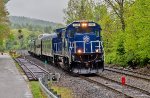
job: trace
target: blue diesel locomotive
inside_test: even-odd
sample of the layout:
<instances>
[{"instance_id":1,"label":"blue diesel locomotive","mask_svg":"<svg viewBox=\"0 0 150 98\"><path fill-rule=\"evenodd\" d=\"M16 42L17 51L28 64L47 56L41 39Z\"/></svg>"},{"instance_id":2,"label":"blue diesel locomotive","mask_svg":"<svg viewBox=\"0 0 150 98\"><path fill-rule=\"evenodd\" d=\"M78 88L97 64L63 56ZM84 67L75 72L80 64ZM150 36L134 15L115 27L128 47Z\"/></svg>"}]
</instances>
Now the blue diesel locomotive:
<instances>
[{"instance_id":1,"label":"blue diesel locomotive","mask_svg":"<svg viewBox=\"0 0 150 98\"><path fill-rule=\"evenodd\" d=\"M53 62L55 66L56 65L59 66L64 69L70 71L74 73L81 74L90 74L99 72L100 70L104 70L104 55L102 41L100 34L101 30L101 27L97 23L89 21L77 21L70 24L64 28L56 29L54 34L43 34L39 36L37 40L31 41L31 43L29 49L29 53L42 59Z\"/></svg>"}]
</instances>

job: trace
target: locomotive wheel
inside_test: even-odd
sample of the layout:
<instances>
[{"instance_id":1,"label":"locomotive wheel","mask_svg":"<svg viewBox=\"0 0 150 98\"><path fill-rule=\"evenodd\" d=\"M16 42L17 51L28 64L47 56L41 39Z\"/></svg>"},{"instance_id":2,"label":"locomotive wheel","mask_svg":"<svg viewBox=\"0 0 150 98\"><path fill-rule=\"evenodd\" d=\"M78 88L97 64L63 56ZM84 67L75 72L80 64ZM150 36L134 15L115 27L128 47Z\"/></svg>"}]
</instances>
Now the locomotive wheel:
<instances>
[{"instance_id":1,"label":"locomotive wheel","mask_svg":"<svg viewBox=\"0 0 150 98\"><path fill-rule=\"evenodd\" d=\"M54 55L54 65L58 67L60 67L60 63L59 65L60 61L59 56L58 55Z\"/></svg>"},{"instance_id":2,"label":"locomotive wheel","mask_svg":"<svg viewBox=\"0 0 150 98\"><path fill-rule=\"evenodd\" d=\"M54 55L54 65L57 66L58 66L58 62L57 64L58 60L57 62L57 57L58 56Z\"/></svg>"},{"instance_id":3,"label":"locomotive wheel","mask_svg":"<svg viewBox=\"0 0 150 98\"><path fill-rule=\"evenodd\" d=\"M64 57L63 60L64 65L69 72L70 70L69 59L66 57Z\"/></svg>"}]
</instances>

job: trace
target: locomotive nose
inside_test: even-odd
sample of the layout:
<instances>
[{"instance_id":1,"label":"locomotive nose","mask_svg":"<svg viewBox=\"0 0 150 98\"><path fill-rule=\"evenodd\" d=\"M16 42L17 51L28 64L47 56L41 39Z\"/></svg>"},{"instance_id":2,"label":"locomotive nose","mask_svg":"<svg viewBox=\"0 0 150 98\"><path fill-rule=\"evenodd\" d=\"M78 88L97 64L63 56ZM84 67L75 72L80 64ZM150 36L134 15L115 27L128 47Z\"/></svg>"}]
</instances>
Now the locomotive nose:
<instances>
[{"instance_id":1,"label":"locomotive nose","mask_svg":"<svg viewBox=\"0 0 150 98\"><path fill-rule=\"evenodd\" d=\"M95 41L96 41L96 35L92 34L76 34L75 37L75 41L74 39L76 47L76 50L77 54L79 50L80 52L81 53L91 53L93 49L93 45L95 45L90 42Z\"/></svg>"}]
</instances>

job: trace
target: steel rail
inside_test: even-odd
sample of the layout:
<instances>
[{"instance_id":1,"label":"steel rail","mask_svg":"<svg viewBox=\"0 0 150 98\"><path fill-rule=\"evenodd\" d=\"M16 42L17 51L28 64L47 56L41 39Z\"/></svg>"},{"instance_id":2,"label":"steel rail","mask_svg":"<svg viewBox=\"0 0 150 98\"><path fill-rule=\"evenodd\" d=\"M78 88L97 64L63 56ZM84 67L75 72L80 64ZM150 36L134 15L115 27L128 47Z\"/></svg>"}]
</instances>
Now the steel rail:
<instances>
[{"instance_id":1,"label":"steel rail","mask_svg":"<svg viewBox=\"0 0 150 98\"><path fill-rule=\"evenodd\" d=\"M110 90L114 91L120 94L122 94L122 92L113 88L99 82L93 80L81 75L79 75L79 78L83 79L91 83L93 83L99 86L101 86L105 87ZM125 96L125 98L133 98L133 97L126 94L124 94Z\"/></svg>"},{"instance_id":2,"label":"steel rail","mask_svg":"<svg viewBox=\"0 0 150 98\"><path fill-rule=\"evenodd\" d=\"M36 64L28 59L26 59L27 61L36 66L45 72L45 73L50 74L50 72L49 72L40 66Z\"/></svg>"},{"instance_id":3,"label":"steel rail","mask_svg":"<svg viewBox=\"0 0 150 98\"><path fill-rule=\"evenodd\" d=\"M150 74L146 74L139 72L133 71L126 69L125 71L125 69L113 67L105 66L106 68L110 68L122 71L124 71L133 73L137 73L136 74L145 76L150 77Z\"/></svg>"},{"instance_id":4,"label":"steel rail","mask_svg":"<svg viewBox=\"0 0 150 98\"><path fill-rule=\"evenodd\" d=\"M33 79L37 81L38 79L34 73L35 72L33 72L26 66L24 65L26 64L24 64L18 59L20 63L19 62L19 66L21 63L29 72ZM25 74L28 76L26 72L25 71L24 69ZM23 69L22 66L21 68Z\"/></svg>"},{"instance_id":5,"label":"steel rail","mask_svg":"<svg viewBox=\"0 0 150 98\"><path fill-rule=\"evenodd\" d=\"M127 84L124 85L129 87L130 88L134 88L132 89L138 90L138 91L150 96L150 92L149 92L145 90L131 85ZM98 76L99 76L99 77L112 82L117 83L117 84L122 85L122 83L120 82L109 78L99 74L95 74Z\"/></svg>"},{"instance_id":6,"label":"steel rail","mask_svg":"<svg viewBox=\"0 0 150 98\"><path fill-rule=\"evenodd\" d=\"M144 77L131 74L127 73L114 70L109 68L105 68L105 70L117 73L122 74L133 77L140 79L146 80L146 81L150 82L150 79ZM122 70L120 71L125 71L123 70ZM140 74L139 73L139 75L140 75Z\"/></svg>"}]
</instances>

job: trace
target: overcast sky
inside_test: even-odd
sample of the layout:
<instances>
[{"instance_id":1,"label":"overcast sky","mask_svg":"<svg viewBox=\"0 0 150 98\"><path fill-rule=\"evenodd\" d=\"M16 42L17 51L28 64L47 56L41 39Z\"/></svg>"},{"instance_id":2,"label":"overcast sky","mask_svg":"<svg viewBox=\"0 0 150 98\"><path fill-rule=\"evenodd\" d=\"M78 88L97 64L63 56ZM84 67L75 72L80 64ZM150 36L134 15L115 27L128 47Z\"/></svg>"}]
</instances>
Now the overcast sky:
<instances>
[{"instance_id":1,"label":"overcast sky","mask_svg":"<svg viewBox=\"0 0 150 98\"><path fill-rule=\"evenodd\" d=\"M10 0L6 6L8 11L9 11L10 15L15 16L22 16L34 18L39 19L46 20L59 23L64 23L64 18L63 18L64 16L63 9L67 7L67 2L70 0Z\"/></svg>"}]
</instances>

